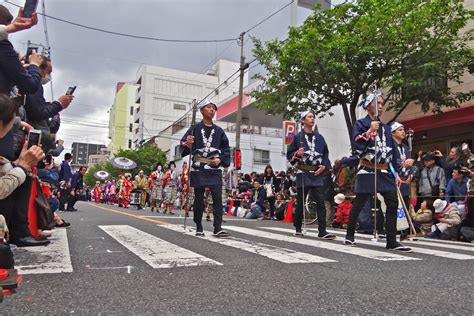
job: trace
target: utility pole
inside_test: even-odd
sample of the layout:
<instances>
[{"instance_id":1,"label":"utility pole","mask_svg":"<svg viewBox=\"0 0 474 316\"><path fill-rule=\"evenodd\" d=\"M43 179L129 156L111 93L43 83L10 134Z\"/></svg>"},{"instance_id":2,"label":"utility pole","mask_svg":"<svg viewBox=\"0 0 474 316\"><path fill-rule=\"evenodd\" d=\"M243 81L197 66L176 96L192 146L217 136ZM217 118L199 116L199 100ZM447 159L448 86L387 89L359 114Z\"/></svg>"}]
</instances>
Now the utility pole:
<instances>
[{"instance_id":1,"label":"utility pole","mask_svg":"<svg viewBox=\"0 0 474 316\"><path fill-rule=\"evenodd\" d=\"M236 149L240 151L240 140L241 128L242 114L243 92L243 86L244 76L245 70L250 66L245 63L244 48L244 38L245 32L242 32L239 37L238 43L241 47L240 68L239 88L238 105L236 123Z\"/></svg>"}]
</instances>

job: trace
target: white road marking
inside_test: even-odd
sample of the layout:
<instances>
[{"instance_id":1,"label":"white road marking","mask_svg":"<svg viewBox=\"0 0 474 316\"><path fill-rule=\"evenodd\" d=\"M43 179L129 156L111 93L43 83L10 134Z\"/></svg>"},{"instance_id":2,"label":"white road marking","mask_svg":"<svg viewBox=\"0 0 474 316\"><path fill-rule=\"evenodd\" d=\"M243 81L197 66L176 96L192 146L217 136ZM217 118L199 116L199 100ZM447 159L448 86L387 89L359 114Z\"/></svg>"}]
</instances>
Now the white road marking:
<instances>
[{"instance_id":1,"label":"white road marking","mask_svg":"<svg viewBox=\"0 0 474 316\"><path fill-rule=\"evenodd\" d=\"M469 255L437 250L425 248L414 247L410 246L411 249L416 253L424 254L429 255L446 258L460 260L473 260L474 256ZM385 240L379 240L378 242L374 242L369 240L356 239L356 243L360 245L369 245L381 247L385 248L386 242ZM280 228L275 228L265 227L265 229L287 232L292 230ZM315 233L307 233L307 235L312 237L316 237L318 235ZM309 229L312 230L314 229Z\"/></svg>"},{"instance_id":2,"label":"white road marking","mask_svg":"<svg viewBox=\"0 0 474 316\"><path fill-rule=\"evenodd\" d=\"M91 270L110 270L123 269L127 269L127 273L130 274L133 267L129 265L128 266L120 267L98 267L94 268L87 265L86 267Z\"/></svg>"},{"instance_id":3,"label":"white road marking","mask_svg":"<svg viewBox=\"0 0 474 316\"><path fill-rule=\"evenodd\" d=\"M320 248L329 250L363 257L376 260L385 261L394 261L417 260L421 259L403 256L394 253L384 252L360 248L346 246L335 242L319 241L297 237L276 234L265 231L240 227L234 226L227 226L224 228L230 230L262 238L269 238L269 239L282 241Z\"/></svg>"},{"instance_id":4,"label":"white road marking","mask_svg":"<svg viewBox=\"0 0 474 316\"><path fill-rule=\"evenodd\" d=\"M56 229L50 239L51 243L45 247L26 247L18 248L15 252L15 256L16 268L19 270L20 274L41 274L64 273L68 273L73 272L66 229Z\"/></svg>"},{"instance_id":5,"label":"white road marking","mask_svg":"<svg viewBox=\"0 0 474 316\"><path fill-rule=\"evenodd\" d=\"M185 234L197 238L246 251L252 253L266 257L284 263L313 263L334 262L338 261L317 256L288 249L239 238L232 237L222 238L215 238L210 232L206 232L206 237L199 237L195 236L195 228L187 229ZM183 233L183 225L157 225L165 228L182 233Z\"/></svg>"},{"instance_id":6,"label":"white road marking","mask_svg":"<svg viewBox=\"0 0 474 316\"><path fill-rule=\"evenodd\" d=\"M436 247L450 249L459 250L463 251L474 252L474 247L459 242L456 244L437 243L442 240L419 238L419 241L404 241L401 243L406 244L422 246L424 245ZM374 235L370 235L357 233L354 235L359 238L372 239ZM327 231L331 233L340 235L345 236L345 232L341 231L331 230ZM317 231L317 229L307 229L313 231ZM385 241L382 238L381 241Z\"/></svg>"},{"instance_id":7,"label":"white road marking","mask_svg":"<svg viewBox=\"0 0 474 316\"><path fill-rule=\"evenodd\" d=\"M222 265L218 262L171 243L127 225L105 225L99 227L117 241L143 260L153 268L169 268L191 266L199 266Z\"/></svg>"}]
</instances>

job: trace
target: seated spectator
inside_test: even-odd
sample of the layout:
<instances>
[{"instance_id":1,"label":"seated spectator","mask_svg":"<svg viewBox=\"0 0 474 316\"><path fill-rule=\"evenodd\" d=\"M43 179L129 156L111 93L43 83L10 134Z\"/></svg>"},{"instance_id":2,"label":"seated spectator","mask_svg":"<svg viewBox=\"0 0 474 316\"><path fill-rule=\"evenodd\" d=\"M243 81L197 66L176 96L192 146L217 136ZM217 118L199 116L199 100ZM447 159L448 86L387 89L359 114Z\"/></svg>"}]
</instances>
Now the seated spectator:
<instances>
[{"instance_id":1,"label":"seated spectator","mask_svg":"<svg viewBox=\"0 0 474 316\"><path fill-rule=\"evenodd\" d=\"M432 226L431 232L426 235L427 238L431 238L438 239L442 238L446 239L457 238L457 227L461 222L459 211L455 203L450 204L446 201L440 199L436 199L433 204L434 209L435 213L433 216L433 218L440 222Z\"/></svg>"},{"instance_id":2,"label":"seated spectator","mask_svg":"<svg viewBox=\"0 0 474 316\"><path fill-rule=\"evenodd\" d=\"M334 197L334 201L337 205L335 219L331 225L335 228L346 228L349 221L349 217L351 206L352 208L352 204L350 201L346 200L344 194L340 193L335 196Z\"/></svg>"},{"instance_id":3,"label":"seated spectator","mask_svg":"<svg viewBox=\"0 0 474 316\"><path fill-rule=\"evenodd\" d=\"M276 195L275 208L275 219L272 218L272 220L283 220L285 216L286 210L286 209L288 205L287 201L285 199L284 195L281 193L277 193Z\"/></svg>"},{"instance_id":4,"label":"seated spectator","mask_svg":"<svg viewBox=\"0 0 474 316\"><path fill-rule=\"evenodd\" d=\"M420 209L415 213L411 214L412 216L415 228L419 228L421 232L425 235L431 232L431 228L433 223L432 216L432 211L433 205L426 199L421 202Z\"/></svg>"},{"instance_id":5,"label":"seated spectator","mask_svg":"<svg viewBox=\"0 0 474 316\"><path fill-rule=\"evenodd\" d=\"M446 191L446 199L448 203L457 202L459 205L459 202L464 203L467 193L467 186L468 178L461 173L461 167L454 167L452 171L452 179L448 183Z\"/></svg>"},{"instance_id":6,"label":"seated spectator","mask_svg":"<svg viewBox=\"0 0 474 316\"><path fill-rule=\"evenodd\" d=\"M469 210L464 220L461 222L460 227L460 240L472 243L474 243L474 210Z\"/></svg>"},{"instance_id":7,"label":"seated spectator","mask_svg":"<svg viewBox=\"0 0 474 316\"><path fill-rule=\"evenodd\" d=\"M265 208L264 204L266 199L266 192L260 181L262 181L256 177L253 182L254 189L253 200L252 205L251 203L250 211L245 218L250 219L254 219L263 218L264 216Z\"/></svg>"}]
</instances>

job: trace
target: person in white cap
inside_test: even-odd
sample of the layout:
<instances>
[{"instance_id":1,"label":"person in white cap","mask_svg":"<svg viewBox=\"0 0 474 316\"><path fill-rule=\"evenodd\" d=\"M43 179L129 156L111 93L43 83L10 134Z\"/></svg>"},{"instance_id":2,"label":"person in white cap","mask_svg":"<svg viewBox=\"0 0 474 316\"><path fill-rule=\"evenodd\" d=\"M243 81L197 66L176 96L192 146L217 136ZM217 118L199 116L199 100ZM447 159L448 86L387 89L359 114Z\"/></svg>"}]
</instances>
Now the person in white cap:
<instances>
[{"instance_id":1,"label":"person in white cap","mask_svg":"<svg viewBox=\"0 0 474 316\"><path fill-rule=\"evenodd\" d=\"M318 218L318 238L331 240L336 238L334 234L329 234L326 230L326 210L324 202L325 198L324 179L328 176L328 172L331 168L331 164L329 160L329 153L327 145L323 136L317 132L313 131L315 123L315 113L312 111L307 111L300 114L300 119L302 123L303 127L302 131L296 134L287 151L287 158L290 163L296 166L298 170L296 178L297 194L297 206L294 218L295 236L303 236L302 228L303 210L303 205L307 195L309 194L312 201L316 203L316 210Z\"/></svg>"},{"instance_id":2,"label":"person in white cap","mask_svg":"<svg viewBox=\"0 0 474 316\"><path fill-rule=\"evenodd\" d=\"M217 110L217 106L211 101L206 99L199 104L200 111L203 117L202 121L196 124L193 131L190 128L181 139L181 148L183 157L192 152L193 156L190 179L190 186L194 188L194 204L193 208L194 220L196 224L196 236L204 236L202 222L202 218L204 210L204 198L205 188L209 186L213 201L214 237L225 237L230 236L228 232L223 230L221 226L223 213L222 200L222 172L221 167L229 167L230 163L230 149L228 139L223 129L213 123L213 118Z\"/></svg>"},{"instance_id":3,"label":"person in white cap","mask_svg":"<svg viewBox=\"0 0 474 316\"><path fill-rule=\"evenodd\" d=\"M355 239L355 232L358 219L360 212L368 199L372 197L379 192L383 197L387 206L385 223L386 241L386 248L392 250L404 252L411 252L411 248L402 245L396 241L396 230L398 199L396 188L396 179L398 175L394 165L398 159L398 152L395 147L391 132L391 128L387 125L380 122L376 114L382 115L384 101L382 96L378 94L369 94L360 105L367 111L367 116L359 120L354 124L352 134L352 142L354 153L360 160L356 175L355 192L356 196L352 206L344 244L352 246L356 246ZM377 177L377 186L375 189L375 177ZM377 171L375 175L375 168Z\"/></svg>"},{"instance_id":4,"label":"person in white cap","mask_svg":"<svg viewBox=\"0 0 474 316\"><path fill-rule=\"evenodd\" d=\"M440 222L432 226L431 233L426 234L425 238L430 238L439 239L443 233L446 234L457 237L457 229L454 227L461 223L461 219L459 213L459 211L455 203L451 204L444 200L436 199L433 204L434 209L434 213L433 218Z\"/></svg>"},{"instance_id":5,"label":"person in white cap","mask_svg":"<svg viewBox=\"0 0 474 316\"><path fill-rule=\"evenodd\" d=\"M410 184L413 179L413 168L414 161L411 157L412 153L409 147L404 142L406 135L404 125L397 122L393 122L391 126L391 130L393 139L398 153L398 158L396 162L396 168L398 172L398 176L397 183L398 184L404 201L406 206L408 207L410 200Z\"/></svg>"}]
</instances>

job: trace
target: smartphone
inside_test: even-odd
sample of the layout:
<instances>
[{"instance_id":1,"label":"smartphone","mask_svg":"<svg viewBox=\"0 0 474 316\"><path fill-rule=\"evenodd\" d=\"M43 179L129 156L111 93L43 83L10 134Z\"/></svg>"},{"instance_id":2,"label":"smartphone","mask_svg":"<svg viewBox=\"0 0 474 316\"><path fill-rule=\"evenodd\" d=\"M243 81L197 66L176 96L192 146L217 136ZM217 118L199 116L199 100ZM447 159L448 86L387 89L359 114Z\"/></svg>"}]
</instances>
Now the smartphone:
<instances>
[{"instance_id":1,"label":"smartphone","mask_svg":"<svg viewBox=\"0 0 474 316\"><path fill-rule=\"evenodd\" d=\"M47 164L51 164L53 160L53 156L51 154L47 154L45 157L45 161Z\"/></svg>"},{"instance_id":2,"label":"smartphone","mask_svg":"<svg viewBox=\"0 0 474 316\"><path fill-rule=\"evenodd\" d=\"M72 86L74 87L69 87L66 93L66 95L73 95L74 91L75 93L76 87L77 86Z\"/></svg>"},{"instance_id":3,"label":"smartphone","mask_svg":"<svg viewBox=\"0 0 474 316\"><path fill-rule=\"evenodd\" d=\"M23 9L23 17L27 18L31 18L33 13L36 12L38 3L40 1L36 0L25 0L25 3Z\"/></svg>"},{"instance_id":4,"label":"smartphone","mask_svg":"<svg viewBox=\"0 0 474 316\"><path fill-rule=\"evenodd\" d=\"M35 145L38 146L41 144L41 132L42 131L33 129L29 131L28 140L28 148L29 148Z\"/></svg>"},{"instance_id":5,"label":"smartphone","mask_svg":"<svg viewBox=\"0 0 474 316\"><path fill-rule=\"evenodd\" d=\"M33 52L34 50L37 54L39 50L39 47L37 46L28 46L27 49L25 59L25 63L29 63L29 58L30 56Z\"/></svg>"}]
</instances>

